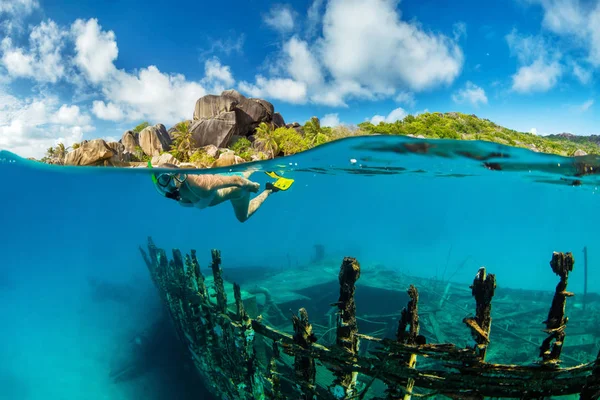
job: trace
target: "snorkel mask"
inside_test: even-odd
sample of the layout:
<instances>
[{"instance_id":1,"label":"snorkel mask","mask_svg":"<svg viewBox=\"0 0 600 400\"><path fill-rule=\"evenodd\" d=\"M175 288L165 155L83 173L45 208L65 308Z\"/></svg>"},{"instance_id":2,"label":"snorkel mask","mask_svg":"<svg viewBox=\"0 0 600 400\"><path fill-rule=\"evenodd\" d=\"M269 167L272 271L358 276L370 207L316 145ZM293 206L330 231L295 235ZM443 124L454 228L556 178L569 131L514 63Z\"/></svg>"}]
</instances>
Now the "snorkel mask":
<instances>
[{"instance_id":1,"label":"snorkel mask","mask_svg":"<svg viewBox=\"0 0 600 400\"><path fill-rule=\"evenodd\" d=\"M162 173L157 175L152 173L152 180L155 185L165 197L178 201L181 199L179 192L179 187L180 189L182 183L185 182L185 178L180 178L179 174L171 173ZM150 160L147 167L152 168Z\"/></svg>"}]
</instances>

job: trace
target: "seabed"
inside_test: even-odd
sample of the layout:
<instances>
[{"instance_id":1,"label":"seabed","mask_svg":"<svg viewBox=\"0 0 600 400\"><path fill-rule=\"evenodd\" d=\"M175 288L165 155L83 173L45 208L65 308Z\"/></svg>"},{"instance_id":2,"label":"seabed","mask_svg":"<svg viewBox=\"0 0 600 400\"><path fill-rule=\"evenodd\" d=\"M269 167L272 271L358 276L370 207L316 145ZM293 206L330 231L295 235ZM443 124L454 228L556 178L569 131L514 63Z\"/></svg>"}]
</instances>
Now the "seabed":
<instances>
[{"instance_id":1,"label":"seabed","mask_svg":"<svg viewBox=\"0 0 600 400\"><path fill-rule=\"evenodd\" d=\"M147 248L140 250L181 341L185 344L204 384L218 399L385 399L438 398L468 399L501 398L539 399L570 394L569 398L596 399L600 397L600 337L594 317L600 312L600 298L588 295L568 309L578 324L570 327L565 312L567 299L574 295L567 291L568 276L575 266L572 253L552 253L548 272L558 275L556 289L545 292L496 288L496 276L480 267L470 287L445 281L408 276L378 268L361 269L359 261L347 256L337 266L327 262L299 269L257 271L251 276L238 273L244 287L230 281L221 266L221 253L217 250L211 250L212 260L205 277L194 250L185 255L173 248L171 258L149 238Z\"/></svg>"}]
</instances>

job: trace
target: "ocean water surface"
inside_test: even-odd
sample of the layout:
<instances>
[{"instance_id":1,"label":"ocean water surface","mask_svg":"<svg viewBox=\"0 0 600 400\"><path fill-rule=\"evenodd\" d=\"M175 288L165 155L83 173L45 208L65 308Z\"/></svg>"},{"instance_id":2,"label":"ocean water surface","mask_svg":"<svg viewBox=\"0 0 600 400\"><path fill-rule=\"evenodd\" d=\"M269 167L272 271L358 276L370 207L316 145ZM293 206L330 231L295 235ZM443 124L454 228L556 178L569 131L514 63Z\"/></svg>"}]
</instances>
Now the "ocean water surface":
<instances>
[{"instance_id":1,"label":"ocean water surface","mask_svg":"<svg viewBox=\"0 0 600 400\"><path fill-rule=\"evenodd\" d=\"M0 313L2 320L0 339L0 398L15 400L185 399L210 398L195 380L193 368L174 336L139 250L150 236L160 248L196 249L203 269L209 264L211 249L221 249L224 269L295 268L309 264L317 244L329 258L357 257L363 268L385 268L420 277L446 279L468 287L480 266L495 274L500 288L554 291L558 278L548 265L554 251L574 253L575 267L569 278L569 290L576 294L567 303L577 306L584 288L583 247L587 248L589 265L587 291L596 294L600 288L600 242L595 238L600 222L598 185L594 157L576 159L540 154L490 143L408 139L399 137L375 136L340 140L294 156L203 172L256 169L251 179L263 184L271 179L263 171L273 171L296 182L288 191L272 194L250 220L239 224L229 203L202 210L182 207L156 193L148 169L51 166L23 159L7 151L0 152L0 215ZM532 322L532 330L541 331L547 310ZM567 332L578 321L569 321Z\"/></svg>"}]
</instances>

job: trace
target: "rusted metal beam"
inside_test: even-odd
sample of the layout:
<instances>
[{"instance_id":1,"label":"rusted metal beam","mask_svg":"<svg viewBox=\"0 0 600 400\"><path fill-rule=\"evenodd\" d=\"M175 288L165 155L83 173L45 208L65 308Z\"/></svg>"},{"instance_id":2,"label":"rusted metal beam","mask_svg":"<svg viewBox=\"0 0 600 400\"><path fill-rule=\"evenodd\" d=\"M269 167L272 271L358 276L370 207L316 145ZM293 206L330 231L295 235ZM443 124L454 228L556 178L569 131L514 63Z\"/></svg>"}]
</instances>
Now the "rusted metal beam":
<instances>
[{"instance_id":1,"label":"rusted metal beam","mask_svg":"<svg viewBox=\"0 0 600 400\"><path fill-rule=\"evenodd\" d=\"M338 279L340 286L340 292L338 302L334 304L338 307L337 319L336 344L342 351L348 354L350 360L354 360L357 353L359 344L357 335L358 331L356 316L356 306L354 298L355 289L355 285L360 276L360 265L355 258L345 257L341 265ZM355 395L357 372L350 372L340 371L336 369L333 373L336 377L329 389L335 398L342 399Z\"/></svg>"},{"instance_id":2,"label":"rusted metal beam","mask_svg":"<svg viewBox=\"0 0 600 400\"><path fill-rule=\"evenodd\" d=\"M596 400L600 399L600 350L595 361L593 369L591 374L588 378L586 383L580 395L580 400Z\"/></svg>"},{"instance_id":3,"label":"rusted metal beam","mask_svg":"<svg viewBox=\"0 0 600 400\"><path fill-rule=\"evenodd\" d=\"M566 336L565 330L568 319L565 315L566 298L573 296L573 293L566 291L567 287L569 273L573 270L574 260L572 253L564 253L554 252L550 264L553 272L561 278L556 288L551 307L549 311L547 319L543 322L547 325L545 331L549 336L545 339L540 347L540 356L544 365L556 365L560 363L560 356L564 340Z\"/></svg>"},{"instance_id":4,"label":"rusted metal beam","mask_svg":"<svg viewBox=\"0 0 600 400\"><path fill-rule=\"evenodd\" d=\"M215 283L217 298L216 304L201 294L198 285L199 270L190 271L195 254L185 260L186 269L181 268L180 254L174 253L174 259L169 261L164 250L158 248L149 240L147 253L140 249L161 297L167 306L180 336L188 345L196 365L210 385L226 398L262 398L260 386L273 398L299 398L293 390L301 390L303 400L315 395L326 400L333 397L326 387L316 384L316 362L337 371L336 377L351 377L357 374L379 380L389 386L411 381L427 395L450 394L459 398L487 396L491 397L554 396L580 393L585 400L598 398L600 367L598 361L569 368L559 368L553 364L528 366L489 364L483 359L491 324L491 301L495 287L495 278L480 270L471 288L478 304L476 316L468 321L474 338L479 341L475 349L462 349L450 344L423 344L418 333L418 291L409 289L411 300L403 311L396 339L381 339L360 334L354 329L340 330L340 345L330 348L317 344L305 308L292 318L294 335L279 331L261 322L248 318L242 304L240 287L234 284L235 310L228 310L224 289L220 296L218 287L224 285L220 273L220 253L213 251L213 276L217 271ZM551 336L556 334L566 322L564 315L564 301L568 295L566 291L566 279L572 268L572 259L567 255L553 256L552 269L562 276L546 324L554 323L555 328L548 329ZM279 348L294 358L294 366L277 365L276 355L263 367L251 363L254 352L255 334L274 341L279 353ZM361 356L353 351L358 340L370 343L370 351ZM356 325L348 315L340 313L341 327L348 328ZM409 362L412 355L422 355L428 359L418 367ZM351 297L353 286L340 291L340 299L345 292L346 299ZM350 301L343 301L336 305L347 312ZM351 262L347 264L351 273L355 268ZM557 352L548 345L549 355ZM403 396L404 387L400 386L399 395ZM281 382L285 382L285 393L282 388ZM204 339L198 332L205 332ZM215 373L218 369L226 374ZM355 395L361 397L365 392Z\"/></svg>"},{"instance_id":5,"label":"rusted metal beam","mask_svg":"<svg viewBox=\"0 0 600 400\"><path fill-rule=\"evenodd\" d=\"M471 330L472 337L476 343L475 350L480 360L484 361L485 359L491 326L491 302L495 292L496 286L495 274L487 274L485 268L481 267L475 277L473 283L470 287L472 290L472 294L475 298L476 302L476 314L474 318L470 317L464 319L463 321Z\"/></svg>"},{"instance_id":6,"label":"rusted metal beam","mask_svg":"<svg viewBox=\"0 0 600 400\"><path fill-rule=\"evenodd\" d=\"M315 393L316 369L315 362L313 356L306 354L295 354L294 367L297 381L302 388L302 400L312 400ZM297 314L292 317L294 332L293 340L296 345L303 349L311 349L312 345L317 339L312 330L312 327L309 321L307 311L302 307Z\"/></svg>"},{"instance_id":7,"label":"rusted metal beam","mask_svg":"<svg viewBox=\"0 0 600 400\"><path fill-rule=\"evenodd\" d=\"M226 314L227 310L227 298L226 293L224 287L224 282L222 277L221 260L221 251L214 249L211 251L212 259L211 268L213 273L214 283L217 301L217 307L220 313Z\"/></svg>"}]
</instances>

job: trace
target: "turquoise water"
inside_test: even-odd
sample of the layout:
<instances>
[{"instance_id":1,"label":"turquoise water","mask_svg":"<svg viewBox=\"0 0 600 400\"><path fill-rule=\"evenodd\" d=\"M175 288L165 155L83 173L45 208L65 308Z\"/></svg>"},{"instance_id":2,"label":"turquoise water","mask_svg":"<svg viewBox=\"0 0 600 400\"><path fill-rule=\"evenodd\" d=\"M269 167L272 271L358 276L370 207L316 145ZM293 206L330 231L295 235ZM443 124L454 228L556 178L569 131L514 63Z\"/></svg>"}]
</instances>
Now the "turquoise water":
<instances>
[{"instance_id":1,"label":"turquoise water","mask_svg":"<svg viewBox=\"0 0 600 400\"><path fill-rule=\"evenodd\" d=\"M250 178L263 184L271 179L261 171L273 170L296 181L290 190L273 194L253 217L243 224L238 222L229 203L203 210L181 207L171 200L158 196L147 169L59 167L28 161L6 151L0 152L2 214L0 236L0 314L3 320L0 336L0 399L143 399L196 398L201 388L187 386L178 397L165 394L183 385L181 377L190 370L166 357L152 361L158 366L142 372L136 378L114 383L109 373L127 360L129 350L144 338L143 332L157 320L161 307L138 248L151 236L160 248L196 249L203 267L208 264L212 247L222 250L223 268L260 266L279 269L310 262L315 244L322 244L329 258L357 257L365 269L379 264L414 276L446 278L468 286L481 265L497 275L498 287L553 291L558 281L548 265L553 251L573 252L576 264L568 286L577 295L568 302L579 302L584 284L582 247L587 246L589 263L588 292L600 291L599 244L595 234L600 221L596 175L576 176L572 159L539 154L489 143L411 140L397 137L370 137L341 140L298 155L236 167L236 171L251 167L258 171Z\"/></svg>"}]
</instances>

